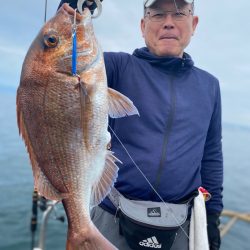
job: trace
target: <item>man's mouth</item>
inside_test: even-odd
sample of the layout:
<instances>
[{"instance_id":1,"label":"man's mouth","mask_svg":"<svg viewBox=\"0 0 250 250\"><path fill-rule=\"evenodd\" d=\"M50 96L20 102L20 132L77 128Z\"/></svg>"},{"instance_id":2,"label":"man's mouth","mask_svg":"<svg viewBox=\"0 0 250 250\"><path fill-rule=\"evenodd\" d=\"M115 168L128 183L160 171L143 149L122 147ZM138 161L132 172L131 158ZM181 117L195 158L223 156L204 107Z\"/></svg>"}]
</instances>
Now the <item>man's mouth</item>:
<instances>
[{"instance_id":1,"label":"man's mouth","mask_svg":"<svg viewBox=\"0 0 250 250\"><path fill-rule=\"evenodd\" d=\"M163 35L165 36L161 36L160 39L161 40L178 40L178 37L177 36L169 35Z\"/></svg>"}]
</instances>

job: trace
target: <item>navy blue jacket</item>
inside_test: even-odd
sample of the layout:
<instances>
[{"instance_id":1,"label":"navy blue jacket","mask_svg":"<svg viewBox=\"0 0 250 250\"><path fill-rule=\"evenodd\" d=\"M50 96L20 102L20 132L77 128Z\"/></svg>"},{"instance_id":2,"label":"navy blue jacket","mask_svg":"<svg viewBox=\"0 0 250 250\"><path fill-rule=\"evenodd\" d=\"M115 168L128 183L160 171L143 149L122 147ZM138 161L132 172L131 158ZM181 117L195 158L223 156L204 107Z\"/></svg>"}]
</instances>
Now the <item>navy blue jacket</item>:
<instances>
[{"instance_id":1,"label":"navy blue jacket","mask_svg":"<svg viewBox=\"0 0 250 250\"><path fill-rule=\"evenodd\" d=\"M124 118L110 120L110 125L123 143L137 164L165 201L177 203L181 201L200 186L206 188L212 195L212 199L206 204L208 213L220 213L223 207L222 198L223 164L221 138L221 104L219 82L214 76L194 66L191 58L188 54L184 54L183 58L158 57L150 53L147 48L134 50L133 55L125 53L104 53L107 76L109 86L119 91L130 98L139 111L140 116L132 116ZM115 187L126 196L135 199L159 201L159 199L147 182L133 164L116 138L112 135L112 150L123 163L119 168L118 178ZM115 212L114 208L107 197L100 206L108 211Z\"/></svg>"}]
</instances>

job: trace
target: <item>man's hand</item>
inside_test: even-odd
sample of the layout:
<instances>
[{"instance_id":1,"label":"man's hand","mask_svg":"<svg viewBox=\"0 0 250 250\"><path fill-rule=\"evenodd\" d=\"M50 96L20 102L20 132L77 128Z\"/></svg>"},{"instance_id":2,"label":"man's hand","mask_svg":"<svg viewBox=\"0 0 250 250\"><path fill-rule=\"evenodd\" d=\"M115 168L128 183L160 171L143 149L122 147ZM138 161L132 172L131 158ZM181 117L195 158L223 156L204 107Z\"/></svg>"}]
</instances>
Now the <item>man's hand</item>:
<instances>
[{"instance_id":1,"label":"man's hand","mask_svg":"<svg viewBox=\"0 0 250 250\"><path fill-rule=\"evenodd\" d=\"M218 250L220 249L221 241L219 227L220 223L220 219L219 218L220 214L207 214L207 225L208 237L210 250Z\"/></svg>"},{"instance_id":2,"label":"man's hand","mask_svg":"<svg viewBox=\"0 0 250 250\"><path fill-rule=\"evenodd\" d=\"M88 0L84 2L86 3L83 4L83 8L87 7L91 11L92 15L97 6L94 0ZM101 2L104 0L100 0Z\"/></svg>"},{"instance_id":3,"label":"man's hand","mask_svg":"<svg viewBox=\"0 0 250 250\"><path fill-rule=\"evenodd\" d=\"M87 8L85 7L89 8L90 12L91 10L92 15L97 6L94 0L88 0L86 1L85 1L82 7L82 9ZM58 8L59 9L63 3L69 3L70 5L73 9L77 8L77 4L78 0L61 0L61 1ZM100 0L101 2L104 0Z\"/></svg>"}]
</instances>

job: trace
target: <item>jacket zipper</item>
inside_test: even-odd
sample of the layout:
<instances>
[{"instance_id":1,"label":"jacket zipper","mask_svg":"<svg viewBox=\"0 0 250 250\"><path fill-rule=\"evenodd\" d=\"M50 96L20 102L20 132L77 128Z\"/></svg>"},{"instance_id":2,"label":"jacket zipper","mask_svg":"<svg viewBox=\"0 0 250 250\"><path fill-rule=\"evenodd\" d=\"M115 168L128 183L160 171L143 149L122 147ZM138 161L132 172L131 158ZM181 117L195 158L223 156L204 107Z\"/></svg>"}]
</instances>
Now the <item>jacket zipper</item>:
<instances>
[{"instance_id":1,"label":"jacket zipper","mask_svg":"<svg viewBox=\"0 0 250 250\"><path fill-rule=\"evenodd\" d=\"M172 127L174 119L176 106L176 95L174 85L174 77L172 77L170 81L170 103L171 107L169 115L167 119L165 132L164 134L164 138L162 150L161 158L154 187L155 187L156 190L158 190L160 183L162 175L163 168L164 166L164 162L166 161L167 155L167 147L169 139L170 134Z\"/></svg>"}]
</instances>

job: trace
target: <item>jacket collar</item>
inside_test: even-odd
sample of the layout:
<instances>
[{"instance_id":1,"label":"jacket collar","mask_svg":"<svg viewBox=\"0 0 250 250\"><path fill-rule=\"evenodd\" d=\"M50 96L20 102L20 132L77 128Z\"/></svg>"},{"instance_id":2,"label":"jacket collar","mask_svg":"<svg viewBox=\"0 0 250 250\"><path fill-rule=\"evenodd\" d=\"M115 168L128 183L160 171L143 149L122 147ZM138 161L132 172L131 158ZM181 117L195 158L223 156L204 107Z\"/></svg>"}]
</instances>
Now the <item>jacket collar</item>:
<instances>
[{"instance_id":1,"label":"jacket collar","mask_svg":"<svg viewBox=\"0 0 250 250\"><path fill-rule=\"evenodd\" d=\"M144 47L143 48L137 49L132 54L138 58L139 58L149 62L152 66L159 68L162 71L166 73L178 74L183 72L188 71L193 67L194 63L191 57L186 53L185 52L182 58L174 57L163 57L157 56L149 52L148 48Z\"/></svg>"}]
</instances>

